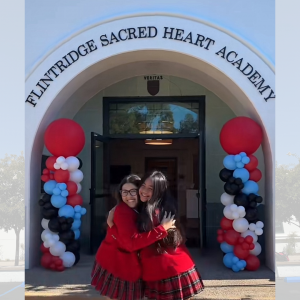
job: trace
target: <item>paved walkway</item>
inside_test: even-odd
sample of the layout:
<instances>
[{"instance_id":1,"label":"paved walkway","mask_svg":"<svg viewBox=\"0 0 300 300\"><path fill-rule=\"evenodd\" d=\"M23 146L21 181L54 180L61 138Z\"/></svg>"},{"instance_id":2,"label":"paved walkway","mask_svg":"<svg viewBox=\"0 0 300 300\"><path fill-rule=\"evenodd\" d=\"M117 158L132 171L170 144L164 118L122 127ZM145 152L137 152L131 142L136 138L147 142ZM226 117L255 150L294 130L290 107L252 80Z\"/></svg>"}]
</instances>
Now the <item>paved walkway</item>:
<instances>
[{"instance_id":1,"label":"paved walkway","mask_svg":"<svg viewBox=\"0 0 300 300\"><path fill-rule=\"evenodd\" d=\"M193 299L234 300L232 299L253 300L266 300L275 299L275 276L273 272L264 266L261 266L260 269L254 272L244 271L236 273L224 267L222 261L222 254L220 251L200 254L199 250L192 249L191 253L202 276L206 287L203 293ZM25 297L31 300L49 298L58 300L67 298L74 299L85 298L103 300L108 298L98 296L100 295L90 286L90 274L94 257L83 255L78 265L61 273L54 272L40 268L34 268L26 271L26 288Z\"/></svg>"}]
</instances>

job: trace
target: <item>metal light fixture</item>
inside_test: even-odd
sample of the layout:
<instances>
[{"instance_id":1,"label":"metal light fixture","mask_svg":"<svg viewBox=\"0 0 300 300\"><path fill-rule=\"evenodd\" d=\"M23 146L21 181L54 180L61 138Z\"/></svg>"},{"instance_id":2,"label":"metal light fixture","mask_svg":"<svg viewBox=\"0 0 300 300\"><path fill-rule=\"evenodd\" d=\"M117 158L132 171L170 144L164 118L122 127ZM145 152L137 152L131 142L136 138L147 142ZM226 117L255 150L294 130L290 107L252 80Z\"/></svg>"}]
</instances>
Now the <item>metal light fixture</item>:
<instances>
[{"instance_id":1,"label":"metal light fixture","mask_svg":"<svg viewBox=\"0 0 300 300\"><path fill-rule=\"evenodd\" d=\"M146 139L145 142L146 145L172 145L172 139Z\"/></svg>"}]
</instances>

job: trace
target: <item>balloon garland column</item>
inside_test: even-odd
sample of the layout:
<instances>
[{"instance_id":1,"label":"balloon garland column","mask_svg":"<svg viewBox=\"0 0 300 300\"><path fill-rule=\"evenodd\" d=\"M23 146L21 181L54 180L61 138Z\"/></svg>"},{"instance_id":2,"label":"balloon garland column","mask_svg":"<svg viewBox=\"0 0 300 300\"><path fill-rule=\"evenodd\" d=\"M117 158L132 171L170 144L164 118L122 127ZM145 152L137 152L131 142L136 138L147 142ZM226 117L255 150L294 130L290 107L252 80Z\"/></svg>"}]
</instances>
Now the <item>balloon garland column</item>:
<instances>
[{"instance_id":1,"label":"balloon garland column","mask_svg":"<svg viewBox=\"0 0 300 300\"><path fill-rule=\"evenodd\" d=\"M79 160L75 156L81 152L85 143L85 137L84 132L80 125L74 121L69 119L58 119L50 124L46 130L44 137L45 145L48 150L53 156L49 157L46 162L46 169L43 170L42 181L45 182L44 187L45 193L39 201L42 211L43 218L41 224L44 230L41 235L42 242L41 249L42 253L41 264L44 268L51 269L55 271L62 271L67 267L71 267L76 264L80 259L80 246L79 239L80 235L81 217L86 213L86 209L82 207L83 200L80 195L81 187L80 183L83 178L83 172L79 170L80 164Z\"/></svg>"},{"instance_id":2,"label":"balloon garland column","mask_svg":"<svg viewBox=\"0 0 300 300\"><path fill-rule=\"evenodd\" d=\"M259 188L257 182L261 179L262 175L261 171L257 169L258 163L257 159L253 154L259 147L262 141L262 130L260 126L250 118L244 117L237 117L227 122L223 127L220 134L220 142L223 148L229 155L224 158L223 162L224 168L220 172L219 176L222 181L225 182L224 187L225 192L221 195L221 202L225 206L223 212L224 216L220 223L221 229L218 230L218 235L217 239L220 244L221 249L224 253L223 262L226 267L238 272L244 269L254 271L258 269L260 265L260 261L257 257L261 252L261 246L257 241L259 235L263 235L263 230L264 224L258 218L257 205L263 201L262 197L258 195Z\"/></svg>"}]
</instances>

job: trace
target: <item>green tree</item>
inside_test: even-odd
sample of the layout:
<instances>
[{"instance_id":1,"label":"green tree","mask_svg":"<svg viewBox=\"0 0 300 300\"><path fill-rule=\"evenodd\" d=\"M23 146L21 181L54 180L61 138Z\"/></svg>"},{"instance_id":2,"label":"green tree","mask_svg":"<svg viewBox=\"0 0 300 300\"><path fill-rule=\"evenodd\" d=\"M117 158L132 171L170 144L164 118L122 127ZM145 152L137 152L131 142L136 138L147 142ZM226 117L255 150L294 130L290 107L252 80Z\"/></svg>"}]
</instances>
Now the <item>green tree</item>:
<instances>
[{"instance_id":1,"label":"green tree","mask_svg":"<svg viewBox=\"0 0 300 300\"><path fill-rule=\"evenodd\" d=\"M300 159L297 155L293 154L288 155L293 156L298 159L298 163L292 167L287 165L280 165L276 162L275 192L276 198L276 219L282 222L286 222L300 227L299 225L294 222L293 215L300 224L300 179Z\"/></svg>"},{"instance_id":2,"label":"green tree","mask_svg":"<svg viewBox=\"0 0 300 300\"><path fill-rule=\"evenodd\" d=\"M296 253L296 238L298 237L296 233L295 232L288 234L288 243L284 248L284 252L289 255L292 255Z\"/></svg>"},{"instance_id":3,"label":"green tree","mask_svg":"<svg viewBox=\"0 0 300 300\"><path fill-rule=\"evenodd\" d=\"M24 157L22 152L20 156L14 155L6 156L5 158L0 160L0 228L4 229L7 233L8 230L14 230L16 237L15 266L19 266L19 243L20 231L24 228L25 216L24 202L25 184L25 162Z\"/></svg>"},{"instance_id":4,"label":"green tree","mask_svg":"<svg viewBox=\"0 0 300 300\"><path fill-rule=\"evenodd\" d=\"M184 120L180 121L180 125L179 132L182 133L191 133L198 132L198 121L197 119L195 120L192 114L188 113L185 116Z\"/></svg>"}]
</instances>

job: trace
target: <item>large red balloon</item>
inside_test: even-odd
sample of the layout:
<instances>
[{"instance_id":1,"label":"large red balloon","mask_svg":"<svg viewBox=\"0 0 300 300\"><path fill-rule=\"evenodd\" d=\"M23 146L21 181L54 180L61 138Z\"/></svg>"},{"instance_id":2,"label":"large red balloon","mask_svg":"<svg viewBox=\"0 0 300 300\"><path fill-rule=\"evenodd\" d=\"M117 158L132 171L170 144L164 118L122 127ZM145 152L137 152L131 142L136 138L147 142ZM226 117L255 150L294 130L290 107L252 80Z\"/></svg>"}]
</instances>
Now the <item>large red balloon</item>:
<instances>
[{"instance_id":1,"label":"large red balloon","mask_svg":"<svg viewBox=\"0 0 300 300\"><path fill-rule=\"evenodd\" d=\"M250 172L256 169L258 165L258 159L253 155L248 155L248 156L250 160L251 161L247 164L245 164L244 168L248 170Z\"/></svg>"},{"instance_id":2,"label":"large red balloon","mask_svg":"<svg viewBox=\"0 0 300 300\"><path fill-rule=\"evenodd\" d=\"M49 157L46 161L46 165L47 169L51 170L52 171L56 171L56 168L55 170L54 165L56 162L57 157L53 156Z\"/></svg>"},{"instance_id":3,"label":"large red balloon","mask_svg":"<svg viewBox=\"0 0 300 300\"><path fill-rule=\"evenodd\" d=\"M256 168L257 169L255 169L249 173L250 175L249 180L251 180L257 182L262 178L262 174L260 170Z\"/></svg>"},{"instance_id":4,"label":"large red balloon","mask_svg":"<svg viewBox=\"0 0 300 300\"><path fill-rule=\"evenodd\" d=\"M229 230L225 232L227 233L224 234L224 238L225 242L226 242L230 245L236 245L240 236L240 233L239 233L232 229Z\"/></svg>"},{"instance_id":5,"label":"large red balloon","mask_svg":"<svg viewBox=\"0 0 300 300\"><path fill-rule=\"evenodd\" d=\"M256 122L251 119L247 117L237 117L227 122L223 127L220 134L220 142L224 150L229 154L239 154L240 152L244 152L249 155L255 152L259 147L262 141L263 134L260 126Z\"/></svg>"},{"instance_id":6,"label":"large red balloon","mask_svg":"<svg viewBox=\"0 0 300 300\"><path fill-rule=\"evenodd\" d=\"M257 257L257 256L250 254L245 260L247 264L246 266L246 270L253 271L257 270L259 267L260 266L260 262L258 258Z\"/></svg>"},{"instance_id":7,"label":"large red balloon","mask_svg":"<svg viewBox=\"0 0 300 300\"><path fill-rule=\"evenodd\" d=\"M65 184L67 184L67 189L70 197L71 196L72 196L76 194L77 193L78 187L76 183L72 181L69 181Z\"/></svg>"},{"instance_id":8,"label":"large red balloon","mask_svg":"<svg viewBox=\"0 0 300 300\"><path fill-rule=\"evenodd\" d=\"M83 200L81 196L82 195L76 194L75 195L67 197L67 204L73 207L75 207L77 205L81 205L83 204Z\"/></svg>"},{"instance_id":9,"label":"large red balloon","mask_svg":"<svg viewBox=\"0 0 300 300\"><path fill-rule=\"evenodd\" d=\"M242 245L240 244L239 244L234 247L234 254L240 259L241 259L245 260L249 255L249 247L248 249L244 249Z\"/></svg>"},{"instance_id":10,"label":"large red balloon","mask_svg":"<svg viewBox=\"0 0 300 300\"><path fill-rule=\"evenodd\" d=\"M233 220L230 220L225 217L224 216L221 220L221 221L220 225L222 229L226 230L233 229L232 223L233 225Z\"/></svg>"},{"instance_id":11,"label":"large red balloon","mask_svg":"<svg viewBox=\"0 0 300 300\"><path fill-rule=\"evenodd\" d=\"M82 128L79 124L72 120L68 119L58 119L49 125L45 132L44 139L46 148L55 156L62 156L66 157L71 156L76 156L80 153L84 146L85 142L85 137L84 132Z\"/></svg>"},{"instance_id":12,"label":"large red balloon","mask_svg":"<svg viewBox=\"0 0 300 300\"><path fill-rule=\"evenodd\" d=\"M54 174L54 178L56 182L61 183L67 183L69 180L70 176L70 172L68 170L64 170L61 169L57 170Z\"/></svg>"}]
</instances>

